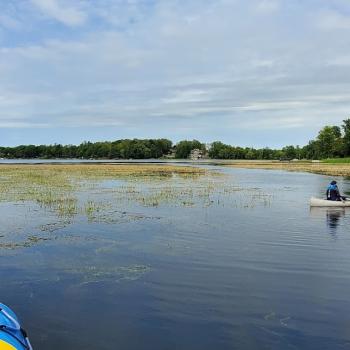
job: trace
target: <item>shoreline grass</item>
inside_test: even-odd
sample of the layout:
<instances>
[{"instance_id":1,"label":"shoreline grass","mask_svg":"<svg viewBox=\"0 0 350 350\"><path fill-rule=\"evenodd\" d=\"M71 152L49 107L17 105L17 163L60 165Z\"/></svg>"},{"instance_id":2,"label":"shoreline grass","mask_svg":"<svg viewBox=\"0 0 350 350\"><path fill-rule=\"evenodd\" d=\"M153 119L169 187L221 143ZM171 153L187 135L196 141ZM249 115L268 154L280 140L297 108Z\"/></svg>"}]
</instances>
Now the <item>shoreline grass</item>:
<instances>
[{"instance_id":1,"label":"shoreline grass","mask_svg":"<svg viewBox=\"0 0 350 350\"><path fill-rule=\"evenodd\" d=\"M343 163L321 162L317 163L307 162L299 161L301 162L290 162L268 161L250 161L248 162L240 161L238 162L233 162L222 164L223 166L241 168L254 169L277 170L281 170L293 172L305 172L317 174L322 175L333 176L337 176L350 177L350 163Z\"/></svg>"},{"instance_id":2,"label":"shoreline grass","mask_svg":"<svg viewBox=\"0 0 350 350\"><path fill-rule=\"evenodd\" d=\"M350 164L350 157L348 158L334 158L326 159L322 160L322 163L333 164Z\"/></svg>"}]
</instances>

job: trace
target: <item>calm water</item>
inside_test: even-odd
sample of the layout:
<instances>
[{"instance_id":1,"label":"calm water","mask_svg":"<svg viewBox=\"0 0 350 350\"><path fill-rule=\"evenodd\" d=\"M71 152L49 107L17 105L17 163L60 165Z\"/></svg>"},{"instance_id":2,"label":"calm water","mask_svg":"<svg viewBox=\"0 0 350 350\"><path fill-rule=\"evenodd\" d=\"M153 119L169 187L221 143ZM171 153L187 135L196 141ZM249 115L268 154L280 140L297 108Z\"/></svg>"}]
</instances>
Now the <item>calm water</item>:
<instances>
[{"instance_id":1,"label":"calm water","mask_svg":"<svg viewBox=\"0 0 350 350\"><path fill-rule=\"evenodd\" d=\"M338 210L309 210L308 201L312 195L322 195L330 177L309 174L256 170L222 169L227 176L225 181L244 190L226 195L220 194L220 188L214 188L209 205L200 202L182 206L167 202L154 206L144 206L131 201L124 211L109 212L108 219L89 220L82 216L58 221L53 213L29 203L1 203L0 242L11 240L17 246L0 248L1 301L12 306L20 316L31 337L35 350L106 349L223 349L350 349L350 230L350 211ZM119 182L102 182L100 187L82 195L109 196L108 189L119 186ZM350 192L350 181L339 179L340 188Z\"/></svg>"}]
</instances>

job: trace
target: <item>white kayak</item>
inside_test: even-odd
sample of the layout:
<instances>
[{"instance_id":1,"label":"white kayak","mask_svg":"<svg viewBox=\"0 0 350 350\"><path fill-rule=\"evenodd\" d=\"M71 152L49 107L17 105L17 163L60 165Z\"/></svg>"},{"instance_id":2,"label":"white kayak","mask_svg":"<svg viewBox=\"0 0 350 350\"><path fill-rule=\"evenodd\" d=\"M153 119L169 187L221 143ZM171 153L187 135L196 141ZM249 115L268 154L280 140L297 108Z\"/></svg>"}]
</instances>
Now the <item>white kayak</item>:
<instances>
[{"instance_id":1,"label":"white kayak","mask_svg":"<svg viewBox=\"0 0 350 350\"><path fill-rule=\"evenodd\" d=\"M312 197L310 200L310 206L313 207L350 207L350 200L337 201L333 201L329 200L316 198Z\"/></svg>"}]
</instances>

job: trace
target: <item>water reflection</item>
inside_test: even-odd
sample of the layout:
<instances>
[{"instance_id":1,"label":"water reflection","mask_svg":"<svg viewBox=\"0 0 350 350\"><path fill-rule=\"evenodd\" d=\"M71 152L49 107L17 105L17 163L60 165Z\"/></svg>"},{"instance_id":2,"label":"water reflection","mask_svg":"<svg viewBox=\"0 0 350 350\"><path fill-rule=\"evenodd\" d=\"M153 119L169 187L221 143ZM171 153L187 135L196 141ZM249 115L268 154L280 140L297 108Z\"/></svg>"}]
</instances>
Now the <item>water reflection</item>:
<instances>
[{"instance_id":1,"label":"water reflection","mask_svg":"<svg viewBox=\"0 0 350 350\"><path fill-rule=\"evenodd\" d=\"M341 221L340 219L344 217L345 215L345 209L340 209L342 210L328 210L327 213L327 223L330 229L334 230L335 229L338 227Z\"/></svg>"},{"instance_id":2,"label":"water reflection","mask_svg":"<svg viewBox=\"0 0 350 350\"><path fill-rule=\"evenodd\" d=\"M320 208L314 207L310 209L310 213L312 217L319 218L319 219L326 218L326 222L331 234L334 234L341 223L343 218L345 217L345 208Z\"/></svg>"}]
</instances>

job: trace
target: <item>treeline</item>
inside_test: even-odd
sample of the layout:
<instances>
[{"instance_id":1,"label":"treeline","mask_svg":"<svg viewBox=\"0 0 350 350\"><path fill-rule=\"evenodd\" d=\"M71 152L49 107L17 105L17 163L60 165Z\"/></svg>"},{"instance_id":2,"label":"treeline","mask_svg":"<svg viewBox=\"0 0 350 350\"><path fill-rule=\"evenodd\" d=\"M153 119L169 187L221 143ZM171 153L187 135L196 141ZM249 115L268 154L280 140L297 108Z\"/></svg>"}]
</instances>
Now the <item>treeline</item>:
<instances>
[{"instance_id":1,"label":"treeline","mask_svg":"<svg viewBox=\"0 0 350 350\"><path fill-rule=\"evenodd\" d=\"M113 142L84 142L78 146L74 145L63 145L59 144L49 145L22 145L15 147L0 147L0 158L19 159L27 159L36 158L49 159L62 158L97 159L144 159L170 157L181 159L187 159L193 150L199 150L202 156L217 159L292 159L297 157L301 157L300 148L291 146L286 147L282 150L274 150L267 148L260 149L236 147L224 144L220 142L214 142L208 151L206 145L197 140L187 141L189 140L180 141L174 146L170 140L164 139L156 139L144 140L136 139L130 140L126 139Z\"/></svg>"},{"instance_id":2,"label":"treeline","mask_svg":"<svg viewBox=\"0 0 350 350\"><path fill-rule=\"evenodd\" d=\"M285 147L281 150L276 150L268 148L264 148L260 149L236 147L224 144L219 141L215 141L217 142L212 143L211 147L208 153L209 157L213 159L235 159L258 160L281 160L302 159L302 153L300 147L289 146Z\"/></svg>"},{"instance_id":3,"label":"treeline","mask_svg":"<svg viewBox=\"0 0 350 350\"><path fill-rule=\"evenodd\" d=\"M305 158L312 159L338 158L349 157L350 155L350 119L346 119L341 126L325 126L319 133L316 139L309 142L309 144L303 147Z\"/></svg>"},{"instance_id":4,"label":"treeline","mask_svg":"<svg viewBox=\"0 0 350 350\"><path fill-rule=\"evenodd\" d=\"M280 160L305 159L315 159L338 158L350 157L350 119L346 119L341 126L325 126L318 134L315 140L311 140L305 147L293 146L287 146L280 150L274 150L267 148L260 149L236 147L224 144L218 141L213 143L209 151L209 157L215 159L240 159L263 160L275 159Z\"/></svg>"},{"instance_id":5,"label":"treeline","mask_svg":"<svg viewBox=\"0 0 350 350\"><path fill-rule=\"evenodd\" d=\"M79 145L63 145L59 144L49 145L23 145L15 147L0 147L0 158L42 158L46 159L59 158L104 159L144 159L168 157L173 157L181 159L187 159L193 150L197 150L204 157L208 157L214 159L219 159L278 160L305 159L320 159L350 156L350 119L346 119L341 126L325 126L319 133L315 140L311 140L306 146L302 147L289 145L279 150L267 148L260 149L237 147L225 144L219 141L213 142L209 147L197 140L188 141L188 140L181 141L174 145L169 139L125 139L112 142L84 142Z\"/></svg>"},{"instance_id":6,"label":"treeline","mask_svg":"<svg viewBox=\"0 0 350 350\"><path fill-rule=\"evenodd\" d=\"M79 145L63 145L59 144L49 145L23 145L15 147L0 147L0 157L17 159L38 158L48 159L55 158L71 158L94 159L98 158L105 159L139 159L160 158L170 153L173 146L171 141L166 139L154 139L144 140L134 139L132 140L127 139L123 140L118 140L114 142L84 142Z\"/></svg>"}]
</instances>

